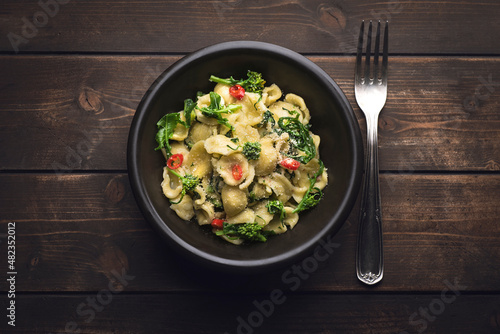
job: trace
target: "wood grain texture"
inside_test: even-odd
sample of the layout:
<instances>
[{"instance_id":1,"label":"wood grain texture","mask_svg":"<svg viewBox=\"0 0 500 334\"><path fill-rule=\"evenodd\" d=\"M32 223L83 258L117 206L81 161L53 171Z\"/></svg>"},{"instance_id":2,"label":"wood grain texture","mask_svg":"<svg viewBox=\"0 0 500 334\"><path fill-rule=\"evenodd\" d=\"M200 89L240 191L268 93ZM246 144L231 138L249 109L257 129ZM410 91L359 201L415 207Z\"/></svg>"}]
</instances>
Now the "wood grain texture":
<instances>
[{"instance_id":1,"label":"wood grain texture","mask_svg":"<svg viewBox=\"0 0 500 334\"><path fill-rule=\"evenodd\" d=\"M275 290L260 294L230 294L222 292L195 295L187 294L127 294L126 290L119 293L112 293L104 285L99 292L86 294L18 296L19 321L8 333L67 333L76 332L93 334L112 333L118 334L133 333L196 333L291 333L295 334L312 333L378 333L383 334L402 333L448 333L491 334L498 333L499 300L497 295L465 295L448 289L442 293L415 295L402 294L398 296L378 294L368 296L364 294L298 294ZM5 309L4 298L0 304ZM6 326L4 321L0 326Z\"/></svg>"},{"instance_id":2,"label":"wood grain texture","mask_svg":"<svg viewBox=\"0 0 500 334\"><path fill-rule=\"evenodd\" d=\"M355 1L293 0L257 1L243 0L175 1L150 0L139 2L89 0L84 2L72 1L67 4L45 9L51 16L44 14L37 1L23 1L9 0L3 1L0 13L0 51L62 52L190 52L214 43L235 40L255 40L269 42L288 47L300 52L317 53L353 53L361 19L389 20L391 24L390 53L417 53L500 54L500 45L493 31L499 31L500 25L497 16L499 3L494 0L483 0L479 2L453 0L448 2L419 0L409 1L389 0L374 2L369 0Z\"/></svg>"},{"instance_id":3,"label":"wood grain texture","mask_svg":"<svg viewBox=\"0 0 500 334\"><path fill-rule=\"evenodd\" d=\"M116 282L113 272L126 272L136 277L127 287L127 291L213 291L262 292L277 287L284 289L325 292L340 291L372 291L356 280L354 264L357 224L357 207L337 235L324 239L332 253L320 262L311 254L290 267L278 269L265 275L229 277L192 266L170 250L143 219L135 203L125 174L75 174L58 176L53 174L0 174L0 182L3 186L0 193L1 213L0 225L5 232L7 222L16 221L18 274L17 291L97 291L111 281ZM482 291L499 292L500 270L500 208L497 203L500 192L500 175L454 175L382 174L381 181L385 254L385 278L377 287L377 291L441 291L446 281L459 282L468 291ZM1 261L0 272L7 272L6 263ZM2 281L0 288L5 291L7 282Z\"/></svg>"},{"instance_id":4,"label":"wood grain texture","mask_svg":"<svg viewBox=\"0 0 500 334\"><path fill-rule=\"evenodd\" d=\"M180 57L166 56L0 56L5 65L0 92L0 170L44 170L62 173L84 170L126 170L126 146L129 127L139 101L155 78ZM393 57L390 62L389 93L388 100L379 120L380 169L392 171L487 171L500 170L500 79L496 75L500 70L500 60L496 58ZM353 90L354 57L309 57L337 81L351 103L364 131L364 119L355 102ZM320 120L314 119L314 110L312 125Z\"/></svg>"},{"instance_id":5,"label":"wood grain texture","mask_svg":"<svg viewBox=\"0 0 500 334\"><path fill-rule=\"evenodd\" d=\"M6 224L16 223L16 327L8 326L4 310L0 333L266 333L482 333L500 333L500 81L499 0L464 1L338 0L154 0L134 1L112 0L3 0L0 6L0 233L0 293L7 295ZM236 40L253 40L274 43L306 55L334 78L347 95L364 133L366 122L355 102L353 88L354 58L360 20L390 20L389 98L378 123L385 254L385 278L375 288L363 285L354 277L358 206L337 234L322 240L331 252L312 253L291 266L260 275L234 276L196 267L172 251L143 218L136 205L126 174L126 146L129 127L140 99L157 76L185 54L215 43ZM7 310L9 298L0 298L0 308Z\"/></svg>"}]
</instances>

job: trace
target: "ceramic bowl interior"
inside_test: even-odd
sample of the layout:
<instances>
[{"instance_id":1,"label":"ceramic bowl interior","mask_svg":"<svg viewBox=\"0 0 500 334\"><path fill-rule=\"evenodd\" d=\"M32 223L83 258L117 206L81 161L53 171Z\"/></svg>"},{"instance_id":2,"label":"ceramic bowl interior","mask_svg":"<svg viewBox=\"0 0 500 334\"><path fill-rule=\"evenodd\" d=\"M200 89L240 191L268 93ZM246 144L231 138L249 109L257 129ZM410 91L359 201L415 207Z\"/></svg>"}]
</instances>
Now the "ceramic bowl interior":
<instances>
[{"instance_id":1,"label":"ceramic bowl interior","mask_svg":"<svg viewBox=\"0 0 500 334\"><path fill-rule=\"evenodd\" d=\"M150 88L139 105L130 129L127 157L129 175L134 195L142 212L158 233L168 241L170 245L189 260L211 268L244 273L270 269L289 264L308 254L318 242L329 234L337 231L347 218L357 197L362 173L363 148L359 127L351 107L344 94L333 80L320 68L302 55L276 45L258 42L240 41L219 44L202 49L183 58L174 64L161 75ZM329 173L329 184L324 191L324 197L318 206L311 210L300 214L300 220L293 230L271 238L265 243L235 246L213 235L208 229L202 228L195 222L182 221L169 207L169 202L161 192L162 169L165 164L163 155L155 149L156 122L166 113L182 111L184 98L195 98L197 91L210 92L215 85L207 79L211 76L245 78L247 70L261 72L268 84L275 83L286 93L292 92L303 97L311 113L311 131L321 136L320 155Z\"/></svg>"}]
</instances>

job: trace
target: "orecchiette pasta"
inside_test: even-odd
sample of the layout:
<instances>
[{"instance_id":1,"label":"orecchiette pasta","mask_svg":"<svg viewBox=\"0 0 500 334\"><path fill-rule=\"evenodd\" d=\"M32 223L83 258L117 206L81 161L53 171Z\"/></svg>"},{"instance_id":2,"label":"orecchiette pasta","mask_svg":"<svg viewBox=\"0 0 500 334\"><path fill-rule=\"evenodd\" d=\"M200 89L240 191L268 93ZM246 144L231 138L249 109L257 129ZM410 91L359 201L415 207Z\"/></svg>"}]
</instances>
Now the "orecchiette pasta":
<instances>
[{"instance_id":1,"label":"orecchiette pasta","mask_svg":"<svg viewBox=\"0 0 500 334\"><path fill-rule=\"evenodd\" d=\"M176 204L172 204L171 207L181 219L188 220L192 219L193 218L195 214L193 205L193 201L189 195L186 195L180 202Z\"/></svg>"},{"instance_id":2,"label":"orecchiette pasta","mask_svg":"<svg viewBox=\"0 0 500 334\"><path fill-rule=\"evenodd\" d=\"M177 197L181 194L182 188L182 184L175 178L171 178L167 167L164 167L163 172L163 180L161 184L162 189L164 194L167 198L172 199Z\"/></svg>"},{"instance_id":3,"label":"orecchiette pasta","mask_svg":"<svg viewBox=\"0 0 500 334\"><path fill-rule=\"evenodd\" d=\"M238 245L246 241L266 241L268 236L283 233L294 228L299 221L299 213L317 205L323 195L322 191L328 183L328 173L319 156L320 137L310 131L310 112L303 97L289 92L284 98L281 90L276 84L266 85L260 73L249 71L247 80L224 79L213 76L209 80L216 83L212 92L185 101L183 111L166 115L158 122L157 149L161 149L167 160L167 166L163 170L162 192L171 202L170 208L183 220L189 220L195 217L199 225L209 225L214 233L229 242Z\"/></svg>"},{"instance_id":4,"label":"orecchiette pasta","mask_svg":"<svg viewBox=\"0 0 500 334\"><path fill-rule=\"evenodd\" d=\"M241 184L246 178L249 174L249 162L243 154L239 153L235 153L227 156L222 156L214 165L216 173L221 176L226 184L234 186ZM238 177L235 177L235 166L238 166Z\"/></svg>"},{"instance_id":5,"label":"orecchiette pasta","mask_svg":"<svg viewBox=\"0 0 500 334\"><path fill-rule=\"evenodd\" d=\"M217 154L226 156L231 154L237 151L242 151L235 143L231 141L231 139L223 135L215 135L206 139L204 143L205 149L209 154Z\"/></svg>"},{"instance_id":6,"label":"orecchiette pasta","mask_svg":"<svg viewBox=\"0 0 500 334\"><path fill-rule=\"evenodd\" d=\"M212 166L210 162L211 157L208 153L205 148L204 141L200 141L193 145L186 160L186 166L185 168L189 170L192 174L200 178L202 178L210 174L212 170Z\"/></svg>"},{"instance_id":7,"label":"orecchiette pasta","mask_svg":"<svg viewBox=\"0 0 500 334\"><path fill-rule=\"evenodd\" d=\"M243 224L250 221L251 222L255 221L255 217L256 217L255 213L252 209L246 208L248 209L245 209L239 213L233 216L227 217L227 222L233 224Z\"/></svg>"},{"instance_id":8,"label":"orecchiette pasta","mask_svg":"<svg viewBox=\"0 0 500 334\"><path fill-rule=\"evenodd\" d=\"M275 169L278 162L279 155L275 147L275 141L271 138L265 137L260 140L261 147L261 151L259 159L255 162L255 174L259 176L271 174Z\"/></svg>"},{"instance_id":9,"label":"orecchiette pasta","mask_svg":"<svg viewBox=\"0 0 500 334\"><path fill-rule=\"evenodd\" d=\"M190 127L189 131L189 135L188 139L191 144L195 144L199 141L205 140L217 134L217 127L198 122L196 122Z\"/></svg>"},{"instance_id":10,"label":"orecchiette pasta","mask_svg":"<svg viewBox=\"0 0 500 334\"><path fill-rule=\"evenodd\" d=\"M262 226L265 226L270 223L271 220L273 219L274 215L270 213L266 206L267 202L269 201L260 201L251 208L254 210L255 214L256 217L255 222Z\"/></svg>"},{"instance_id":11,"label":"orecchiette pasta","mask_svg":"<svg viewBox=\"0 0 500 334\"><path fill-rule=\"evenodd\" d=\"M246 208L248 203L246 193L242 190L235 186L231 186L226 184L222 189L221 194L222 202L224 209L228 217L234 216L242 211Z\"/></svg>"},{"instance_id":12,"label":"orecchiette pasta","mask_svg":"<svg viewBox=\"0 0 500 334\"><path fill-rule=\"evenodd\" d=\"M281 89L275 84L270 85L272 86L266 87L264 88L263 93L263 101L264 99L267 106L271 105L279 99L282 95Z\"/></svg>"},{"instance_id":13,"label":"orecchiette pasta","mask_svg":"<svg viewBox=\"0 0 500 334\"><path fill-rule=\"evenodd\" d=\"M301 113L301 121L305 124L309 123L310 118L310 114L308 109L302 97L299 96L295 94L290 93L285 96L285 102L291 103L292 105L297 106L299 110Z\"/></svg>"}]
</instances>

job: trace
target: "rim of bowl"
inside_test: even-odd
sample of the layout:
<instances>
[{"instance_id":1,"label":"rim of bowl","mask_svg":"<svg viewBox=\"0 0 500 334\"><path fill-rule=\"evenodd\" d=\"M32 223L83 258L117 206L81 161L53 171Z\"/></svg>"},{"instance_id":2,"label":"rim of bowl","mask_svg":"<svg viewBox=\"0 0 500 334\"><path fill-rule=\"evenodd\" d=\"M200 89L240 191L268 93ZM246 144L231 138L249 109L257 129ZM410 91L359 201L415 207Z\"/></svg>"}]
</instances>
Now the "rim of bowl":
<instances>
[{"instance_id":1,"label":"rim of bowl","mask_svg":"<svg viewBox=\"0 0 500 334\"><path fill-rule=\"evenodd\" d=\"M243 40L220 43L205 47L191 53L176 61L157 78L145 93L138 106L130 127L127 148L127 164L130 183L136 201L142 213L150 224L177 251L199 264L224 271L257 272L274 268L278 265L291 264L315 246L325 237L338 231L348 217L357 198L360 186L363 161L363 147L360 129L352 107L344 93L333 79L315 63L298 53L287 48L266 42L250 41ZM315 236L293 249L275 256L263 259L251 260L237 260L222 258L200 250L185 241L174 233L157 213L141 180L139 173L137 145L141 128L149 105L154 103L162 85L184 67L185 65L214 54L237 50L241 51L250 50L257 50L281 56L308 68L327 87L333 91L342 109L347 111L345 116L349 127L348 132L353 134L354 140L349 142L353 153L353 167L349 176L351 181L336 213Z\"/></svg>"}]
</instances>

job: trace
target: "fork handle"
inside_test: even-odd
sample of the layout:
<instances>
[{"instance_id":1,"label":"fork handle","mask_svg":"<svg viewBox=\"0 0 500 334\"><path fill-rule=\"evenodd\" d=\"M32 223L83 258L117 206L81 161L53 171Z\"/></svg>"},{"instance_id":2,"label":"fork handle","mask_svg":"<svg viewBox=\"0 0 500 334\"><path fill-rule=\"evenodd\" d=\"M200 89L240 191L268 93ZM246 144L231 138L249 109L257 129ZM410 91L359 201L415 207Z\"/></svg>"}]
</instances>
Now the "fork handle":
<instances>
[{"instance_id":1,"label":"fork handle","mask_svg":"<svg viewBox=\"0 0 500 334\"><path fill-rule=\"evenodd\" d=\"M381 207L380 202L378 153L377 126L378 128L378 115L366 118L367 130L367 156L365 162L365 176L363 186L360 216L359 219L359 227L356 262L356 270L358 279L364 283L370 285L375 284L381 280L383 276L383 256Z\"/></svg>"}]
</instances>

